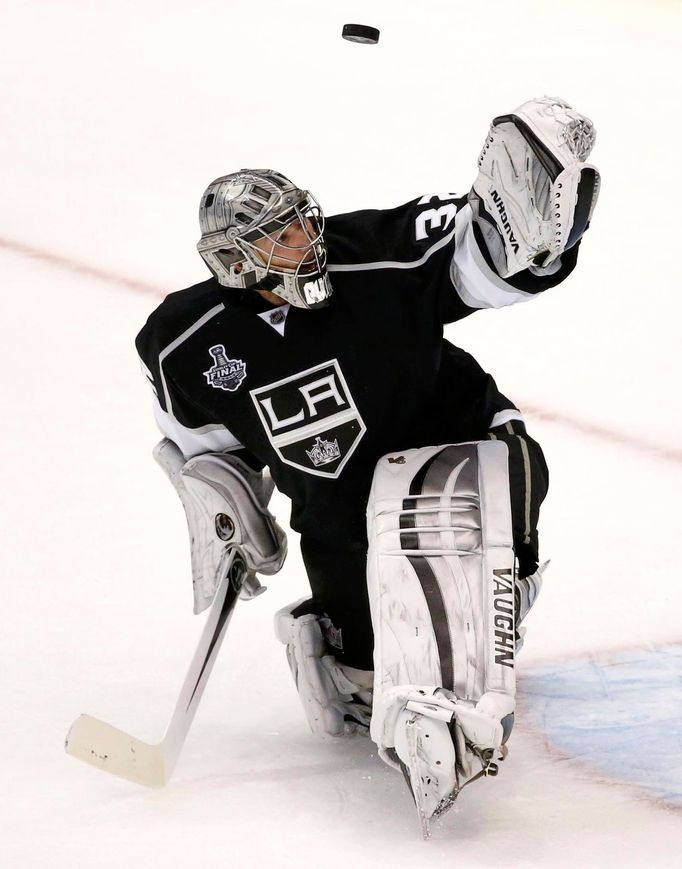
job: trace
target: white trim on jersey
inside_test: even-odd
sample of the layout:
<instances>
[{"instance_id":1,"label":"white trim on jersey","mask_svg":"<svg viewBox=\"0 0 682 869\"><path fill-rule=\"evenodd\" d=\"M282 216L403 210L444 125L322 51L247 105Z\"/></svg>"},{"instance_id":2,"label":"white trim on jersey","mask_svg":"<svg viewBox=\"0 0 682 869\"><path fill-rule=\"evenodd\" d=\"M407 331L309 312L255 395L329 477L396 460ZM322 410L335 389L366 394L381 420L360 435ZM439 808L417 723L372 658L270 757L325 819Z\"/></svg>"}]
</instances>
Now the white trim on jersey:
<instances>
[{"instance_id":1,"label":"white trim on jersey","mask_svg":"<svg viewBox=\"0 0 682 869\"><path fill-rule=\"evenodd\" d=\"M328 272L349 272L388 269L412 270L421 266L432 256L455 239L455 247L450 269L451 281L458 295L467 307L474 309L503 307L533 299L535 295L518 289L505 281L487 263L480 249L473 232L473 211L468 203L456 212L454 229L433 245L418 259L410 261L380 261L346 264L327 264ZM528 270L535 276L550 275L562 268L558 260L545 270L531 265Z\"/></svg>"},{"instance_id":2,"label":"white trim on jersey","mask_svg":"<svg viewBox=\"0 0 682 869\"><path fill-rule=\"evenodd\" d=\"M186 459L209 452L220 452L238 449L242 446L238 439L224 426L219 424L209 424L195 428L189 428L178 421L173 412L173 407L163 368L163 362L167 356L212 318L225 309L225 305L220 303L209 310L169 344L160 352L158 364L161 383L167 409L164 411L160 404L152 373L144 361L140 361L154 393L153 410L155 420L162 434L175 443L181 451Z\"/></svg>"},{"instance_id":3,"label":"white trim on jersey","mask_svg":"<svg viewBox=\"0 0 682 869\"><path fill-rule=\"evenodd\" d=\"M450 274L452 282L459 296L468 307L476 309L503 307L533 299L534 295L515 288L500 277L487 264L475 238L473 230L473 215L471 207L468 203L455 217L455 252L451 265Z\"/></svg>"},{"instance_id":4,"label":"white trim on jersey","mask_svg":"<svg viewBox=\"0 0 682 869\"><path fill-rule=\"evenodd\" d=\"M139 361L143 372L146 377L153 392L156 397L158 394L156 387L154 383L154 379L153 374L144 361L140 357Z\"/></svg>"},{"instance_id":5,"label":"white trim on jersey","mask_svg":"<svg viewBox=\"0 0 682 869\"><path fill-rule=\"evenodd\" d=\"M172 405L163 370L163 362L167 356L195 332L216 315L225 309L225 305L221 303L208 311L191 326L182 333L161 351L159 355L159 371L168 413L172 415Z\"/></svg>"},{"instance_id":6,"label":"white trim on jersey","mask_svg":"<svg viewBox=\"0 0 682 869\"><path fill-rule=\"evenodd\" d=\"M436 252L450 243L456 231L456 227L450 233L435 244L424 253L419 259L407 262L391 261L380 261L363 263L336 265L328 264L327 269L331 272L346 272L385 269L413 269L421 266Z\"/></svg>"},{"instance_id":7,"label":"white trim on jersey","mask_svg":"<svg viewBox=\"0 0 682 869\"><path fill-rule=\"evenodd\" d=\"M154 417L159 428L163 435L175 443L181 451L186 460L198 455L211 452L220 452L238 449L242 446L238 440L226 427L219 425L209 425L194 429L190 429L182 425L174 417L163 410L155 398L153 404Z\"/></svg>"},{"instance_id":8,"label":"white trim on jersey","mask_svg":"<svg viewBox=\"0 0 682 869\"><path fill-rule=\"evenodd\" d=\"M517 408L510 408L503 411L497 412L493 417L489 425L490 428L494 428L505 424L513 420L517 420L526 423L522 414Z\"/></svg>"},{"instance_id":9,"label":"white trim on jersey","mask_svg":"<svg viewBox=\"0 0 682 869\"><path fill-rule=\"evenodd\" d=\"M258 317L282 336L285 334L286 321L291 305L285 304L257 314Z\"/></svg>"}]
</instances>

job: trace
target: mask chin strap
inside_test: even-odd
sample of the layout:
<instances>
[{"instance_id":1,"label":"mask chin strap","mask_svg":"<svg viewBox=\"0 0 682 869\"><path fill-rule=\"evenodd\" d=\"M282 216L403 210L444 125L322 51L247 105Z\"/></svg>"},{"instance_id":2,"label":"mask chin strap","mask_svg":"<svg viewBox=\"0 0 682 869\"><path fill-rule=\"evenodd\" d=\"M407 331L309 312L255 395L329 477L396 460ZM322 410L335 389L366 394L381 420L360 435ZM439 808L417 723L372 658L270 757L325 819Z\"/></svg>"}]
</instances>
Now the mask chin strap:
<instances>
[{"instance_id":1,"label":"mask chin strap","mask_svg":"<svg viewBox=\"0 0 682 869\"><path fill-rule=\"evenodd\" d=\"M271 292L276 292L276 290L282 286L279 280L274 275L266 275L263 279L262 278L254 288Z\"/></svg>"},{"instance_id":2,"label":"mask chin strap","mask_svg":"<svg viewBox=\"0 0 682 869\"><path fill-rule=\"evenodd\" d=\"M279 296L286 302L300 308L315 309L325 307L329 304L329 298L331 294L331 289L325 276L321 276L315 279L314 283L322 284L323 289L320 298L316 301L306 299L304 294L299 287L285 289L285 284L276 276L268 274L253 287L254 290L262 290L273 292ZM306 282L303 277L296 280Z\"/></svg>"}]
</instances>

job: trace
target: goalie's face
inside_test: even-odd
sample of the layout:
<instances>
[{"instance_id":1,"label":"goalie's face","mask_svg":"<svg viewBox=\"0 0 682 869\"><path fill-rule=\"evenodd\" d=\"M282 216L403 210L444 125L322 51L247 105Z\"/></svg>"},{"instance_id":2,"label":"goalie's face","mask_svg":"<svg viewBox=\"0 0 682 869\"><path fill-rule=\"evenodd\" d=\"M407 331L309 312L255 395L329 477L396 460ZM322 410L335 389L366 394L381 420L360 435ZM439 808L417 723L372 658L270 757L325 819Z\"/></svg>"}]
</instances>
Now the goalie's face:
<instances>
[{"instance_id":1,"label":"goalie's face","mask_svg":"<svg viewBox=\"0 0 682 869\"><path fill-rule=\"evenodd\" d=\"M315 245L322 244L319 232L310 218L305 217L291 222L274 235L268 235L254 241L253 246L259 253L263 264L272 272L288 271L292 272L303 271L308 264L314 266L316 262Z\"/></svg>"},{"instance_id":2,"label":"goalie's face","mask_svg":"<svg viewBox=\"0 0 682 869\"><path fill-rule=\"evenodd\" d=\"M324 221L319 207L308 200L306 209L296 206L288 213L262 227L258 226L249 238L240 238L236 242L256 269L256 274L263 273L266 278L272 276L275 280L275 286L258 290L271 304L283 300L297 307L308 308L325 307L333 291L326 270L326 247L322 236Z\"/></svg>"}]
</instances>

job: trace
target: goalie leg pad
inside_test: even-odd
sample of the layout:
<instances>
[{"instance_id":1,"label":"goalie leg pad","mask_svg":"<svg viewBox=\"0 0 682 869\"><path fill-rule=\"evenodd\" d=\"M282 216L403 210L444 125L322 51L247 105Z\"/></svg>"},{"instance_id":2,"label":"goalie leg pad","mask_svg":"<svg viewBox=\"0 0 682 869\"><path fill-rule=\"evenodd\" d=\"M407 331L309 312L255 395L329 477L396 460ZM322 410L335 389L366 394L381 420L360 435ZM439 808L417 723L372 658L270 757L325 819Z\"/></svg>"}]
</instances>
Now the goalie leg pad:
<instances>
[{"instance_id":1,"label":"goalie leg pad","mask_svg":"<svg viewBox=\"0 0 682 869\"><path fill-rule=\"evenodd\" d=\"M323 633L324 617L314 612L309 612L311 599L303 598L277 612L275 616L275 632L278 639L285 644L288 663L301 700L308 723L313 733L322 737L348 735L358 731L366 732L369 725L371 710L371 674L342 667L329 652Z\"/></svg>"},{"instance_id":2,"label":"goalie leg pad","mask_svg":"<svg viewBox=\"0 0 682 869\"><path fill-rule=\"evenodd\" d=\"M508 448L501 441L488 441L406 451L401 457L386 456L377 465L368 507L368 583L375 639L374 711L370 731L383 759L394 765L401 759L398 746L403 744L404 711L412 704L428 703L428 709L419 706L417 714L443 719L459 733L468 752L459 762L460 774L467 778L473 761L500 749L515 703L514 648L514 560L508 472Z\"/></svg>"}]
</instances>

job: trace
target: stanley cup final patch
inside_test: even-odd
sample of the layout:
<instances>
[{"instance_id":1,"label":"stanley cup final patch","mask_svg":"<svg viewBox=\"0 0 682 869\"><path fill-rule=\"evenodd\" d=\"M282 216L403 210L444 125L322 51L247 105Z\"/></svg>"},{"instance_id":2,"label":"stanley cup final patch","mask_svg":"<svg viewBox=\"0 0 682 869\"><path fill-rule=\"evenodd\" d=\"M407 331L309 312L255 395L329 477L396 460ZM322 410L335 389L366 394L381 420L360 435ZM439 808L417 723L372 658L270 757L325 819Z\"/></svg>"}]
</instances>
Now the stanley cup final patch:
<instances>
[{"instance_id":1,"label":"stanley cup final patch","mask_svg":"<svg viewBox=\"0 0 682 869\"><path fill-rule=\"evenodd\" d=\"M216 345L208 349L214 361L211 368L203 373L211 387L233 392L237 390L246 376L246 365L242 360L228 358L224 345Z\"/></svg>"},{"instance_id":2,"label":"stanley cup final patch","mask_svg":"<svg viewBox=\"0 0 682 869\"><path fill-rule=\"evenodd\" d=\"M364 435L366 428L350 392L337 360L331 360L250 392L260 419L271 443L283 462L317 476L337 478Z\"/></svg>"}]
</instances>

